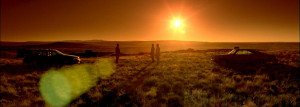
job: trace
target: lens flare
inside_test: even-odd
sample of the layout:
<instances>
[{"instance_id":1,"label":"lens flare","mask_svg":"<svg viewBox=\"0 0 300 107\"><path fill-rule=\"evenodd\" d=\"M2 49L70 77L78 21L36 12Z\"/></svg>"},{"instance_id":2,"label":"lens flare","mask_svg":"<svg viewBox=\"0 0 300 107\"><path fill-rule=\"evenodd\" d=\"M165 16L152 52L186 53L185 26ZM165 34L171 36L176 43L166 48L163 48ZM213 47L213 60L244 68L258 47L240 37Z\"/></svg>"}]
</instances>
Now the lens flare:
<instances>
[{"instance_id":1,"label":"lens flare","mask_svg":"<svg viewBox=\"0 0 300 107\"><path fill-rule=\"evenodd\" d=\"M50 70L42 76L39 85L40 92L42 96L46 103L52 106L65 106L71 102L73 100L78 97L82 94L86 92L91 88L96 85L97 81L101 78L108 78L111 74L115 72L115 66L112 60L110 59L101 59L96 62L97 63L89 64L83 64L64 67L60 69L52 69Z\"/></svg>"},{"instance_id":2,"label":"lens flare","mask_svg":"<svg viewBox=\"0 0 300 107\"><path fill-rule=\"evenodd\" d=\"M70 84L66 77L62 73L58 72L51 71L47 73L46 73L40 81L40 91L43 98L46 102L47 103L52 105L53 106L63 106L67 104L72 100L71 95L72 89Z\"/></svg>"}]
</instances>

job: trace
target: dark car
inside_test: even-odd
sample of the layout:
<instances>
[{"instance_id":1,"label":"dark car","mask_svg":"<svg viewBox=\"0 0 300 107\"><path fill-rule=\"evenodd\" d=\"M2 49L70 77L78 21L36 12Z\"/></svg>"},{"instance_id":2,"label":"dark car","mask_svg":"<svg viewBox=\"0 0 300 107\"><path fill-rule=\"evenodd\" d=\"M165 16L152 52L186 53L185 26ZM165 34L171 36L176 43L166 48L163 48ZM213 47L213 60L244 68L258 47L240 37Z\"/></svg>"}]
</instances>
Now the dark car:
<instances>
[{"instance_id":1,"label":"dark car","mask_svg":"<svg viewBox=\"0 0 300 107\"><path fill-rule=\"evenodd\" d=\"M73 55L65 54L57 50L53 49L37 49L35 50L27 50L25 55L24 56L23 62L29 64L52 64L56 65L69 64L75 64L80 63L80 57L78 56Z\"/></svg>"},{"instance_id":2,"label":"dark car","mask_svg":"<svg viewBox=\"0 0 300 107\"><path fill-rule=\"evenodd\" d=\"M218 62L216 63L227 64L259 64L271 62L277 62L277 60L275 56L260 52L258 50L250 49L239 49L238 47L234 47L236 48L234 49L227 54L223 55L217 55L213 57L213 61Z\"/></svg>"}]
</instances>

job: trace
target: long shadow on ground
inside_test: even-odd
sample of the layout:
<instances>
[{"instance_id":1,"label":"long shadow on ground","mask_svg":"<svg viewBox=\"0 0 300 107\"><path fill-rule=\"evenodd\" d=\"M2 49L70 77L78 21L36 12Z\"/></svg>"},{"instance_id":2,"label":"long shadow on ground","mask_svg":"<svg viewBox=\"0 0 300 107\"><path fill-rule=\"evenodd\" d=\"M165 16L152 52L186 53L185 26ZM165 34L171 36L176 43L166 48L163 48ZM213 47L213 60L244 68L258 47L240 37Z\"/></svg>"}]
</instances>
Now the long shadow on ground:
<instances>
[{"instance_id":1,"label":"long shadow on ground","mask_svg":"<svg viewBox=\"0 0 300 107\"><path fill-rule=\"evenodd\" d=\"M123 106L128 107L137 106L141 106L139 99L140 98L135 98L137 97L135 89L137 87L141 84L142 84L147 75L149 75L150 71L152 71L157 65L157 63L150 63L150 62L145 66L143 67L135 73L128 79L130 81L123 81L125 82L121 83L121 86L117 86L117 87L113 89L108 91L104 90L102 91L103 93L103 97L98 101L96 101L90 98L88 94L86 93L80 96L80 98L84 100L85 104L79 105L82 106L87 106L91 107L98 106L108 107ZM75 102L77 101L72 101Z\"/></svg>"}]
</instances>

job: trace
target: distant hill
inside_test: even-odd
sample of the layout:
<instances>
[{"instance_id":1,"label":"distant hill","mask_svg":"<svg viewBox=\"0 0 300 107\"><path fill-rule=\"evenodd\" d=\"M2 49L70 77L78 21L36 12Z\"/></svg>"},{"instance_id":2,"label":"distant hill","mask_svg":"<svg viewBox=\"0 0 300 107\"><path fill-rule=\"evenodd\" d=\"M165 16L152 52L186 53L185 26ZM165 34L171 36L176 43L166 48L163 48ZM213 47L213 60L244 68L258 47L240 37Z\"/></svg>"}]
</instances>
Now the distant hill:
<instances>
[{"instance_id":1,"label":"distant hill","mask_svg":"<svg viewBox=\"0 0 300 107\"><path fill-rule=\"evenodd\" d=\"M87 46L87 44L74 42L1 42L1 49L8 50L20 49L33 48L83 48Z\"/></svg>"},{"instance_id":2,"label":"distant hill","mask_svg":"<svg viewBox=\"0 0 300 107\"><path fill-rule=\"evenodd\" d=\"M67 48L78 48L86 46L87 45L83 43L69 42L55 42L46 44L34 45L28 45L24 47L36 47L51 48L58 48L62 47Z\"/></svg>"},{"instance_id":3,"label":"distant hill","mask_svg":"<svg viewBox=\"0 0 300 107\"><path fill-rule=\"evenodd\" d=\"M9 42L3 41L5 42L1 41L0 43L0 47L13 46L19 46L32 45L36 45L47 44L50 42L34 42L36 41L32 42Z\"/></svg>"},{"instance_id":4,"label":"distant hill","mask_svg":"<svg viewBox=\"0 0 300 107\"><path fill-rule=\"evenodd\" d=\"M149 52L152 44L160 44L161 51L170 51L190 49L198 50L217 49L231 49L236 46L238 46L241 48L251 49L270 50L299 50L299 42L259 42L261 43L255 42L217 42L206 42L184 41L176 41L172 40L156 41L114 41L94 40L90 40L86 41L70 41L48 42L0 42L0 50L9 50L13 51L13 50L33 48L38 49L48 48L61 50L61 51L70 53L75 52L83 52L86 50L91 50L97 52L114 52L117 43L120 44L120 48L122 53L140 53Z\"/></svg>"}]
</instances>

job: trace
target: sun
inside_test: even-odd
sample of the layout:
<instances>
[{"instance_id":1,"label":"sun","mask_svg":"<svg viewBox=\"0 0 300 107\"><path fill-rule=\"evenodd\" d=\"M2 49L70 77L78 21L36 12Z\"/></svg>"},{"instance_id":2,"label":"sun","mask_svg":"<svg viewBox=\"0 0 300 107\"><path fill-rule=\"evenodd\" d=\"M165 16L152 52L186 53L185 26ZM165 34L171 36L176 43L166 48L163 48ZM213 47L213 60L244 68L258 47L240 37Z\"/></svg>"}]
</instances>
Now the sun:
<instances>
[{"instance_id":1,"label":"sun","mask_svg":"<svg viewBox=\"0 0 300 107\"><path fill-rule=\"evenodd\" d=\"M183 27L183 20L181 18L175 17L171 20L171 26L176 29Z\"/></svg>"},{"instance_id":2,"label":"sun","mask_svg":"<svg viewBox=\"0 0 300 107\"><path fill-rule=\"evenodd\" d=\"M177 28L181 27L182 23L182 20L180 19L174 19L173 21L173 25L176 29Z\"/></svg>"},{"instance_id":3,"label":"sun","mask_svg":"<svg viewBox=\"0 0 300 107\"><path fill-rule=\"evenodd\" d=\"M184 34L185 32L185 23L183 19L179 17L175 17L171 19L170 22L170 26L173 31L173 32L178 33Z\"/></svg>"}]
</instances>

